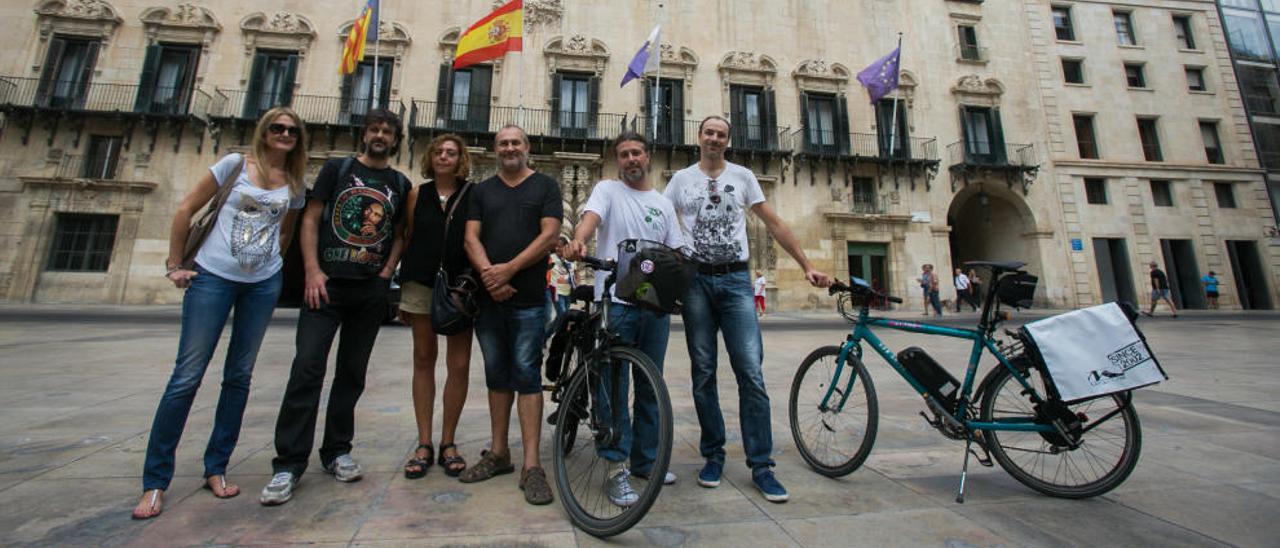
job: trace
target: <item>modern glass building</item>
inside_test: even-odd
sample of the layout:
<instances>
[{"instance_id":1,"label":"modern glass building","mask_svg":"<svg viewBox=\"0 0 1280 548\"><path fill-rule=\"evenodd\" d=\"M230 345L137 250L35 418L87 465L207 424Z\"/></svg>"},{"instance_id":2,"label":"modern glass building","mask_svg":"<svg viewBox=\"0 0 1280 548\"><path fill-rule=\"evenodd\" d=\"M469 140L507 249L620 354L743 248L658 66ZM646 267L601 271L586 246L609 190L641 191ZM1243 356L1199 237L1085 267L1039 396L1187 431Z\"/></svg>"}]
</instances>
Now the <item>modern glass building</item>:
<instances>
[{"instance_id":1,"label":"modern glass building","mask_svg":"<svg viewBox=\"0 0 1280 548\"><path fill-rule=\"evenodd\" d=\"M1226 36L1260 161L1267 171L1268 186L1273 210L1280 222L1280 0L1218 0Z\"/></svg>"}]
</instances>

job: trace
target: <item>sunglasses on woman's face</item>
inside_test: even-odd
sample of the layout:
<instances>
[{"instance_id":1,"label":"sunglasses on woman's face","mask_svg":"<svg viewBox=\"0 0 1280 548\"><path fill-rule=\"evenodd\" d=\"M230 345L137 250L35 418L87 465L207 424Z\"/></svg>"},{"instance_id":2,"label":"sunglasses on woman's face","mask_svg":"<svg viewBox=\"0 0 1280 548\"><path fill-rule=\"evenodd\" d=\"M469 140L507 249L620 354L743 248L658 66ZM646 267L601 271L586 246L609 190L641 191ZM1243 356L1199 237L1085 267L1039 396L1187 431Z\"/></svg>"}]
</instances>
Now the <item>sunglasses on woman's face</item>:
<instances>
[{"instance_id":1,"label":"sunglasses on woman's face","mask_svg":"<svg viewBox=\"0 0 1280 548\"><path fill-rule=\"evenodd\" d=\"M301 130L298 126L288 125L277 123L273 123L268 126L268 130L273 134L277 135L284 134L295 137L300 136Z\"/></svg>"}]
</instances>

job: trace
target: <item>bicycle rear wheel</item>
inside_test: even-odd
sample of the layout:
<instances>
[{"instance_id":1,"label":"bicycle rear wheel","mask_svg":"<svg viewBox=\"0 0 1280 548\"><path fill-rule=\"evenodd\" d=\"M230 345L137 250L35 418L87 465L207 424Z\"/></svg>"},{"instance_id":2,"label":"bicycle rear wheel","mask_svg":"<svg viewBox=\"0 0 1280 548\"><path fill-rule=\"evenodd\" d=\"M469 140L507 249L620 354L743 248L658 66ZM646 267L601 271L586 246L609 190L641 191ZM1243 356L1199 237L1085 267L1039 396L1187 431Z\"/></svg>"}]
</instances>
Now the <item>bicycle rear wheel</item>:
<instances>
[{"instance_id":1,"label":"bicycle rear wheel","mask_svg":"<svg viewBox=\"0 0 1280 548\"><path fill-rule=\"evenodd\" d=\"M672 411L665 382L656 366L642 351L628 347L610 348L608 362L581 368L576 372L563 397L554 433L553 460L559 497L574 524L592 536L607 537L624 532L642 519L659 495L669 464L672 441ZM625 469L635 496L622 505L612 500L607 490L614 476ZM630 472L630 466L645 464L631 461L643 449L652 454L652 463L642 476ZM636 415L637 393L641 399L653 398L655 411L647 415ZM648 433L648 442L643 442L632 434L638 424Z\"/></svg>"},{"instance_id":2,"label":"bicycle rear wheel","mask_svg":"<svg viewBox=\"0 0 1280 548\"><path fill-rule=\"evenodd\" d=\"M836 379L837 364L840 347L828 346L816 350L803 360L794 377L789 400L789 418L794 441L803 459L818 472L829 477L839 477L851 473L863 463L871 451L877 433L878 407L874 386L864 366L858 358L850 354ZM845 400L845 390L849 391Z\"/></svg>"},{"instance_id":3,"label":"bicycle rear wheel","mask_svg":"<svg viewBox=\"0 0 1280 548\"><path fill-rule=\"evenodd\" d=\"M1045 424L1055 419L1068 426L1065 437L1061 432L1031 432L984 430L983 435L990 453L1007 472L1024 485L1047 495L1064 498L1086 498L1101 495L1120 485L1136 467L1141 447L1141 428L1128 391L1069 405L1055 400L1036 406L1007 367L998 365L983 382L980 415L982 422L1031 422ZM1049 394L1042 375L1033 373L1033 368L1018 373L1040 394ZM1079 442L1075 449L1071 448L1072 441Z\"/></svg>"}]
</instances>

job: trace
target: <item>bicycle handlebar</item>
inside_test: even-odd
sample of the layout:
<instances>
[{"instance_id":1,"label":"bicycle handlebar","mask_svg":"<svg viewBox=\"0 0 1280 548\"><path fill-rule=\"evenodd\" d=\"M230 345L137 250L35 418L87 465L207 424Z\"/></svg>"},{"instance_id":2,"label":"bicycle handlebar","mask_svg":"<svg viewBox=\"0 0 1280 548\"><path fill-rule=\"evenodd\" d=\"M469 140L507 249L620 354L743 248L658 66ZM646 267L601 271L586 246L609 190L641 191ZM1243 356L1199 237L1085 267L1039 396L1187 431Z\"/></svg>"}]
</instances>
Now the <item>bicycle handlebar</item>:
<instances>
[{"instance_id":1,"label":"bicycle handlebar","mask_svg":"<svg viewBox=\"0 0 1280 548\"><path fill-rule=\"evenodd\" d=\"M900 304L904 301L899 297L892 296L872 288L860 286L850 286L841 282L837 281L832 284L828 291L830 295L834 295L840 292L859 293L857 294L869 295L882 298L892 303Z\"/></svg>"},{"instance_id":2,"label":"bicycle handlebar","mask_svg":"<svg viewBox=\"0 0 1280 548\"><path fill-rule=\"evenodd\" d=\"M614 271L617 265L616 261L612 260L605 260L589 256L583 256L578 261L597 271Z\"/></svg>"}]
</instances>

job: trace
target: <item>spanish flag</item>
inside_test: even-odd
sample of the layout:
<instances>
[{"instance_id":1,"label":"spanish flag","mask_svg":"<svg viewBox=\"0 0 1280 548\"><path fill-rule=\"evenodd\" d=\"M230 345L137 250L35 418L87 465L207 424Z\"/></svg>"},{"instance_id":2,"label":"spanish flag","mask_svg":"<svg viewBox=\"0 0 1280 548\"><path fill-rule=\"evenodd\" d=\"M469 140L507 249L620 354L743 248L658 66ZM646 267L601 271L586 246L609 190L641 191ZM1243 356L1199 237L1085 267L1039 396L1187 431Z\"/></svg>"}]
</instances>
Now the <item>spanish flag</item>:
<instances>
[{"instance_id":1,"label":"spanish flag","mask_svg":"<svg viewBox=\"0 0 1280 548\"><path fill-rule=\"evenodd\" d=\"M512 0L469 27L459 38L453 64L455 70L483 61L499 58L509 51L521 51L523 23L522 12L522 0Z\"/></svg>"},{"instance_id":2,"label":"spanish flag","mask_svg":"<svg viewBox=\"0 0 1280 548\"><path fill-rule=\"evenodd\" d=\"M357 17L345 41L339 69L341 74L351 74L356 70L359 61L363 60L367 40L372 39L376 41L377 33L379 0L368 0L359 17Z\"/></svg>"}]
</instances>

